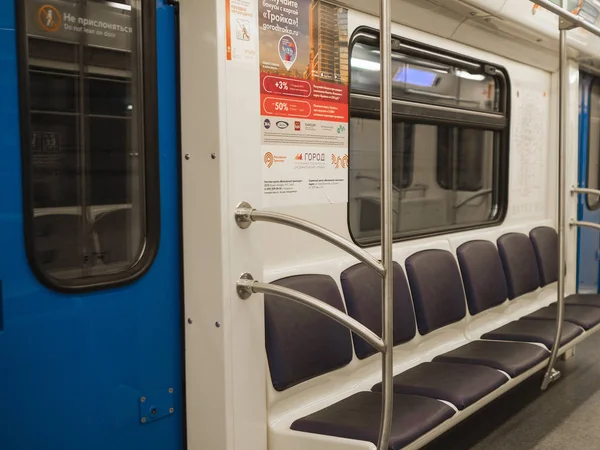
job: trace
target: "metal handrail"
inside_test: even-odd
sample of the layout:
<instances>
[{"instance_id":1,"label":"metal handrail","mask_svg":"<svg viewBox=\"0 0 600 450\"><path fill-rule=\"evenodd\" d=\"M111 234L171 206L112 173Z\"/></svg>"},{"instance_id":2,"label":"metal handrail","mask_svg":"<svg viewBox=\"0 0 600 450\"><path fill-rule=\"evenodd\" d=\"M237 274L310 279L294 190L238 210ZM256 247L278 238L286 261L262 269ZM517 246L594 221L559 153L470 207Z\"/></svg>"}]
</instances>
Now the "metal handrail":
<instances>
[{"instance_id":1,"label":"metal handrail","mask_svg":"<svg viewBox=\"0 0 600 450\"><path fill-rule=\"evenodd\" d=\"M571 228L572 227L576 226L577 227L581 227L594 229L600 231L600 224L594 223L593 222L581 221L572 220L570 223Z\"/></svg>"},{"instance_id":2,"label":"metal handrail","mask_svg":"<svg viewBox=\"0 0 600 450\"><path fill-rule=\"evenodd\" d=\"M393 293L394 288L392 271L393 257L392 251L393 235L393 216L392 209L393 193L392 188L393 184L392 125L392 48L391 15L391 0L380 0L380 109L380 175L382 187L381 192L381 248L382 262L385 272L382 281L382 336L385 348L382 354L382 399L380 427L377 450L388 450L392 424L394 387L393 382L393 345L394 340ZM399 185L402 186L402 172L401 168Z\"/></svg>"},{"instance_id":3,"label":"metal handrail","mask_svg":"<svg viewBox=\"0 0 600 450\"><path fill-rule=\"evenodd\" d=\"M378 183L378 189L382 188L381 187L379 183L380 183L380 179L374 176L362 174L357 174L355 179L363 179L371 181ZM394 185L392 187L393 191L398 193L402 193L402 190L398 187Z\"/></svg>"},{"instance_id":4,"label":"metal handrail","mask_svg":"<svg viewBox=\"0 0 600 450\"><path fill-rule=\"evenodd\" d=\"M250 274L243 274L237 283L237 288L238 296L243 299L249 298L253 293L268 294L297 302L313 309L336 321L358 335L367 342L379 352L385 351L385 346L383 341L371 330L342 311L332 306L321 300L303 293L284 287L255 281Z\"/></svg>"},{"instance_id":5,"label":"metal handrail","mask_svg":"<svg viewBox=\"0 0 600 450\"><path fill-rule=\"evenodd\" d=\"M367 193L362 193L356 197L356 199L361 200L367 200L371 201L376 204L379 205L381 200L378 196ZM396 208L393 208L393 213L397 216L401 215L400 214L400 210Z\"/></svg>"},{"instance_id":6,"label":"metal handrail","mask_svg":"<svg viewBox=\"0 0 600 450\"><path fill-rule=\"evenodd\" d=\"M243 229L248 228L254 220L275 223L301 230L318 237L344 250L377 272L382 278L382 338L378 338L373 332L354 320L344 313L317 299L295 291L280 287L256 282L247 273L237 282L237 293L242 298L247 298L254 292L268 293L298 302L314 309L329 317L353 331L375 347L382 355L382 393L381 416L377 450L388 450L391 431L393 404L393 276L390 272L393 264L392 246L393 240L393 214L392 207L393 195L392 172L392 89L391 66L392 46L391 23L391 0L380 0L380 52L381 58L380 77L380 130L381 134L380 138L381 222L381 262L362 249L333 232L306 220L274 212L257 211L247 203L242 203L236 208L235 219L238 226Z\"/></svg>"},{"instance_id":7,"label":"metal handrail","mask_svg":"<svg viewBox=\"0 0 600 450\"><path fill-rule=\"evenodd\" d=\"M565 223L566 197L565 192L566 170L565 166L566 160L567 139L566 135L567 129L567 117L565 109L568 103L568 89L569 83L568 68L567 27L559 23L560 34L559 47L559 133L558 160L558 206L557 210L558 220L558 258L557 305L557 311L556 330L550 358L541 386L541 390L546 390L549 384L560 378L561 374L555 367L561 343L565 308L564 302L565 296ZM531 0L538 4L550 3L546 0ZM559 7L561 18L563 10ZM566 4L565 0L562 5Z\"/></svg>"},{"instance_id":8,"label":"metal handrail","mask_svg":"<svg viewBox=\"0 0 600 450\"><path fill-rule=\"evenodd\" d=\"M582 188L574 186L573 186L571 190L572 195L573 194L582 194L595 195L600 196L600 190L593 189L589 188Z\"/></svg>"},{"instance_id":9,"label":"metal handrail","mask_svg":"<svg viewBox=\"0 0 600 450\"><path fill-rule=\"evenodd\" d=\"M345 251L375 271L382 277L386 272L384 266L378 260L365 250L355 245L341 236L323 227L303 219L275 212L260 211L252 208L250 204L246 202L241 202L235 210L235 221L240 228L245 229L249 227L251 223L259 221L273 223L288 226L306 232L322 239L332 244Z\"/></svg>"},{"instance_id":10,"label":"metal handrail","mask_svg":"<svg viewBox=\"0 0 600 450\"><path fill-rule=\"evenodd\" d=\"M548 0L530 0L531 2L536 4L541 7L557 15L561 18L570 23L575 27L580 27L599 37L600 37L600 28L597 27L589 22L585 21L582 17L578 16L559 6Z\"/></svg>"},{"instance_id":11,"label":"metal handrail","mask_svg":"<svg viewBox=\"0 0 600 450\"><path fill-rule=\"evenodd\" d=\"M486 189L482 191L481 191L466 198L457 203L453 206L453 209L458 209L473 200L480 197L491 194L494 191L491 189Z\"/></svg>"}]
</instances>

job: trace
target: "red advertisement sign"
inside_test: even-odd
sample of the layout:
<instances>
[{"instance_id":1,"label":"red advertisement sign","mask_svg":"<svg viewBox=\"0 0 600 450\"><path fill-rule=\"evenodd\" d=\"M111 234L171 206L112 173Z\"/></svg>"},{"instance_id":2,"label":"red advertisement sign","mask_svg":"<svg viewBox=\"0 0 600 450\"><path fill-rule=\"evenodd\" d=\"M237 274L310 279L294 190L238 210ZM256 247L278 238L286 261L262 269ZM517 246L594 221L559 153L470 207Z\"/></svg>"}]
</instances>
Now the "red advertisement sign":
<instances>
[{"instance_id":1,"label":"red advertisement sign","mask_svg":"<svg viewBox=\"0 0 600 450\"><path fill-rule=\"evenodd\" d=\"M348 123L348 45L347 10L320 0L261 0L259 16L261 115L341 122Z\"/></svg>"}]
</instances>

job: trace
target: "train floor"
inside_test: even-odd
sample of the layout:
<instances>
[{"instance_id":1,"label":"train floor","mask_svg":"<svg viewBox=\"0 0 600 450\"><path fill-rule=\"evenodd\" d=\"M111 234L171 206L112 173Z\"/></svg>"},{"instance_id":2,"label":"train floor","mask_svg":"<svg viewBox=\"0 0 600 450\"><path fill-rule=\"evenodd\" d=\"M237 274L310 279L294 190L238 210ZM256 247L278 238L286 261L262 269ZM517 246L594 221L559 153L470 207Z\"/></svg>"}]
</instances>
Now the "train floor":
<instances>
[{"instance_id":1,"label":"train floor","mask_svg":"<svg viewBox=\"0 0 600 450\"><path fill-rule=\"evenodd\" d=\"M562 373L562 378L545 392L541 392L539 388L543 373L538 374L478 412L460 425L429 445L423 450L568 450L600 450L600 332L596 334L577 346L575 357L565 361L560 361L557 367Z\"/></svg>"}]
</instances>

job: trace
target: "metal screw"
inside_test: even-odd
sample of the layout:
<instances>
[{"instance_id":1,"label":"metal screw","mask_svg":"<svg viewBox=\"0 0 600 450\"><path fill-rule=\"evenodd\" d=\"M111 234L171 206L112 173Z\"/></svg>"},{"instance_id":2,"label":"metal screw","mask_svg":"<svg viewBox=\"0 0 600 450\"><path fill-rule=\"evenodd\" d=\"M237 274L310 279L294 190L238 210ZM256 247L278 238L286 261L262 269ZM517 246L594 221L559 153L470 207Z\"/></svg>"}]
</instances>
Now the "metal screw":
<instances>
[{"instance_id":1,"label":"metal screw","mask_svg":"<svg viewBox=\"0 0 600 450\"><path fill-rule=\"evenodd\" d=\"M220 322L216 321L218 322L215 322L215 326L218 328L220 328L221 325Z\"/></svg>"},{"instance_id":2,"label":"metal screw","mask_svg":"<svg viewBox=\"0 0 600 450\"><path fill-rule=\"evenodd\" d=\"M141 401L142 403L146 401L146 398L145 397L141 397Z\"/></svg>"},{"instance_id":3,"label":"metal screw","mask_svg":"<svg viewBox=\"0 0 600 450\"><path fill-rule=\"evenodd\" d=\"M169 411L171 414L174 412L174 408L170 408Z\"/></svg>"},{"instance_id":4,"label":"metal screw","mask_svg":"<svg viewBox=\"0 0 600 450\"><path fill-rule=\"evenodd\" d=\"M147 417L142 417L141 422L144 423L145 423L147 419L145 418Z\"/></svg>"},{"instance_id":5,"label":"metal screw","mask_svg":"<svg viewBox=\"0 0 600 450\"><path fill-rule=\"evenodd\" d=\"M151 415L156 415L157 413L157 412L156 408L153 408L151 412L153 414Z\"/></svg>"},{"instance_id":6,"label":"metal screw","mask_svg":"<svg viewBox=\"0 0 600 450\"><path fill-rule=\"evenodd\" d=\"M173 388L169 388L169 393L173 394L172 393L174 392Z\"/></svg>"},{"instance_id":7,"label":"metal screw","mask_svg":"<svg viewBox=\"0 0 600 450\"><path fill-rule=\"evenodd\" d=\"M216 159L216 153L211 153L211 159L214 159L212 160Z\"/></svg>"},{"instance_id":8,"label":"metal screw","mask_svg":"<svg viewBox=\"0 0 600 450\"><path fill-rule=\"evenodd\" d=\"M193 322L194 321L190 318L188 318L187 321L189 324L192 324Z\"/></svg>"},{"instance_id":9,"label":"metal screw","mask_svg":"<svg viewBox=\"0 0 600 450\"><path fill-rule=\"evenodd\" d=\"M191 159L191 155L189 154L185 154L185 156L184 156L186 160L190 160Z\"/></svg>"}]
</instances>

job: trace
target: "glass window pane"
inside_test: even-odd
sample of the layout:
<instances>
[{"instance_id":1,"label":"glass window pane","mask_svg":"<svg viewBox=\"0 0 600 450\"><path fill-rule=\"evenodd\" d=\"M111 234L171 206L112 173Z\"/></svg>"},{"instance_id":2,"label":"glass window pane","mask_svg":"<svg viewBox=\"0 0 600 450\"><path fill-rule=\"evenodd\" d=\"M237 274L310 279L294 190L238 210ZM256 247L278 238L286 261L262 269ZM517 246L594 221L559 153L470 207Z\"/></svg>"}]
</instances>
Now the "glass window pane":
<instances>
[{"instance_id":1,"label":"glass window pane","mask_svg":"<svg viewBox=\"0 0 600 450\"><path fill-rule=\"evenodd\" d=\"M393 130L410 130L410 185L403 184L402 188L394 182L394 234L398 237L408 234L433 232L462 225L484 223L493 219L492 213L494 206L492 193L496 169L494 165L495 139L492 131L423 124L404 124L396 122ZM350 225L352 234L359 242L379 238L380 228L378 121L370 119L352 118L350 128L351 135ZM398 140L394 139L394 179L398 174ZM440 174L443 174L444 183L440 183Z\"/></svg>"},{"instance_id":2,"label":"glass window pane","mask_svg":"<svg viewBox=\"0 0 600 450\"><path fill-rule=\"evenodd\" d=\"M25 9L27 40L28 92L29 104L23 106L29 111L30 147L22 150L28 153L30 164L30 183L33 198L32 211L34 234L33 242L35 262L41 271L59 284L91 279L97 276L122 273L137 264L146 245L146 206L144 173L145 163L143 108L143 81L141 25L141 2L128 0L114 1L28 0Z\"/></svg>"},{"instance_id":3,"label":"glass window pane","mask_svg":"<svg viewBox=\"0 0 600 450\"><path fill-rule=\"evenodd\" d=\"M502 220L506 211L507 202L506 193L508 152L507 133L510 127L508 114L500 109L508 82L507 72L497 66L497 77L484 73L485 63L439 49L424 48L418 43L394 38L391 66L392 76L392 96L395 101L393 113L393 177L394 238L415 237L489 225ZM361 244L377 244L380 237L379 111L380 79L380 57L376 35L366 32L351 45L350 165L348 220L351 236ZM507 120L489 126L490 111ZM467 115L450 108L465 108L471 110ZM436 108L423 108L423 105L436 105Z\"/></svg>"},{"instance_id":4,"label":"glass window pane","mask_svg":"<svg viewBox=\"0 0 600 450\"><path fill-rule=\"evenodd\" d=\"M496 100L496 82L494 77L486 74L471 72L461 68L422 59L394 52L392 59L392 89L394 98L486 111L498 111L498 104ZM357 93L361 92L379 95L380 71L380 62L379 49L363 43L357 43L353 46L351 60L351 91Z\"/></svg>"},{"instance_id":5,"label":"glass window pane","mask_svg":"<svg viewBox=\"0 0 600 450\"><path fill-rule=\"evenodd\" d=\"M592 189L600 189L600 82L595 82L592 88L590 101L589 124L588 159L588 175L587 186ZM589 209L596 209L600 207L600 197L593 195L587 195L587 201Z\"/></svg>"}]
</instances>

